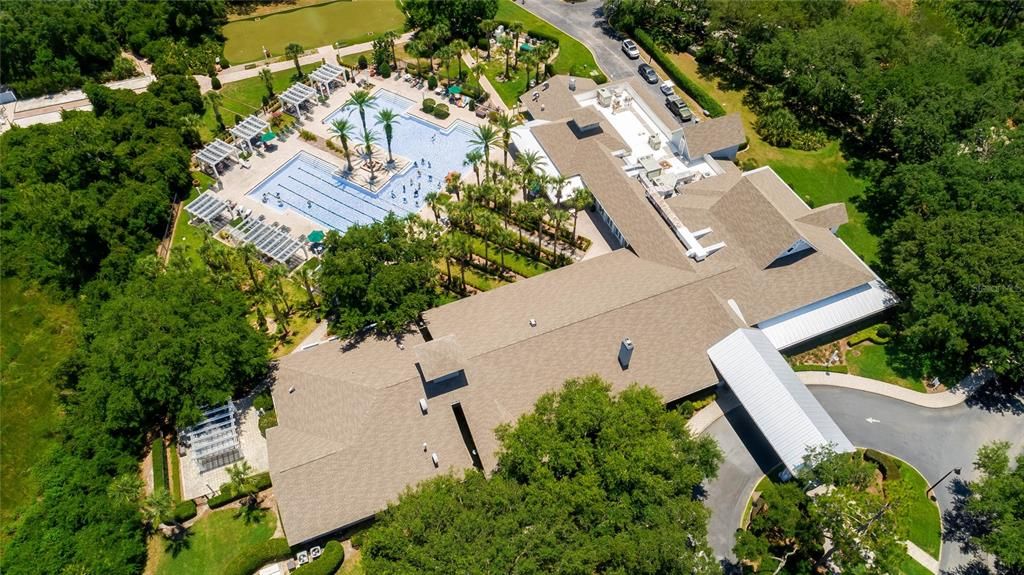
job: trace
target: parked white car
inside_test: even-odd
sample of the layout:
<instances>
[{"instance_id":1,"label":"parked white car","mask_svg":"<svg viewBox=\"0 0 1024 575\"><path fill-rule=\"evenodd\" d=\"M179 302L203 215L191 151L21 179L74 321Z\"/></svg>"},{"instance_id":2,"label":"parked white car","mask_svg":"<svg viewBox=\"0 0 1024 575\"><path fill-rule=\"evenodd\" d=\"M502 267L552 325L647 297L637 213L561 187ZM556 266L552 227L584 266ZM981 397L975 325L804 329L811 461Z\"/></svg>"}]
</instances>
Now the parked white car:
<instances>
[{"instance_id":1,"label":"parked white car","mask_svg":"<svg viewBox=\"0 0 1024 575\"><path fill-rule=\"evenodd\" d=\"M631 39L626 39L622 41L621 46L622 51L631 59L638 59L640 56L640 52L638 47L636 43Z\"/></svg>"},{"instance_id":2,"label":"parked white car","mask_svg":"<svg viewBox=\"0 0 1024 575\"><path fill-rule=\"evenodd\" d=\"M671 96L674 92L675 85L669 80L667 80L660 84L659 88L663 94L667 96Z\"/></svg>"}]
</instances>

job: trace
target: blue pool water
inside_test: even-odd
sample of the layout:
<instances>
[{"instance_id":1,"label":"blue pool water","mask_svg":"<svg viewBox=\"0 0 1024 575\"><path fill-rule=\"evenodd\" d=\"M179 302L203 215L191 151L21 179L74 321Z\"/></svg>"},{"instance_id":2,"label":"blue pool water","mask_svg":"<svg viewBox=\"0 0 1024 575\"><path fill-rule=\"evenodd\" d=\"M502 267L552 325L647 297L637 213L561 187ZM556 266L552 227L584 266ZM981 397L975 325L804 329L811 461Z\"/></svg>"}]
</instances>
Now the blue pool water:
<instances>
[{"instance_id":1,"label":"blue pool water","mask_svg":"<svg viewBox=\"0 0 1024 575\"><path fill-rule=\"evenodd\" d=\"M408 159L410 163L402 172L393 176L383 188L372 192L335 174L344 160L335 165L305 152L300 152L253 189L248 194L276 211L292 210L327 228L344 231L353 224L365 224L381 220L389 211L401 215L420 211L425 194L443 189L444 177L452 171L462 172L464 157L471 148L472 126L458 121L446 130L406 113L415 102L383 89L378 94L377 106L367 112L368 129L378 109L389 108L401 115L393 129L392 154ZM357 126L361 125L357 111L339 107L323 121L327 124L335 118L349 116ZM386 142L381 127L372 126L382 152L380 160L386 160Z\"/></svg>"}]
</instances>

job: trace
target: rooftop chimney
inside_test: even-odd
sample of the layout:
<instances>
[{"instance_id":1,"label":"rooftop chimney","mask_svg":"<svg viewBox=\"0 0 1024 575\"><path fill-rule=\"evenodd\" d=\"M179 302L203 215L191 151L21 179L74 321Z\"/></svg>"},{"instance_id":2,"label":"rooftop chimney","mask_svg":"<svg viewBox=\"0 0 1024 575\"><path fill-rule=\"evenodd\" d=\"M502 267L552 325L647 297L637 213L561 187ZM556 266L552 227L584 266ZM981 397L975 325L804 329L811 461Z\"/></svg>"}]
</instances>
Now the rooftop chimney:
<instances>
[{"instance_id":1,"label":"rooftop chimney","mask_svg":"<svg viewBox=\"0 0 1024 575\"><path fill-rule=\"evenodd\" d=\"M622 340L618 356L618 360L623 370L628 369L634 348L633 342L627 337Z\"/></svg>"}]
</instances>

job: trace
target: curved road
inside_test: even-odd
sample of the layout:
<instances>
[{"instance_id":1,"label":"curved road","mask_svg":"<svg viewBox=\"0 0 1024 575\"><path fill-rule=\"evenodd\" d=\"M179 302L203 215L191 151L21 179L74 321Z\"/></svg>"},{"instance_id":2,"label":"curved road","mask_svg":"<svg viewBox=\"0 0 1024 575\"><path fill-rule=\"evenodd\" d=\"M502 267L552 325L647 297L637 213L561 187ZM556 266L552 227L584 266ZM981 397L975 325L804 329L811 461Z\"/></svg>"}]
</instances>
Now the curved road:
<instances>
[{"instance_id":1,"label":"curved road","mask_svg":"<svg viewBox=\"0 0 1024 575\"><path fill-rule=\"evenodd\" d=\"M975 477L972 463L978 447L993 440L1007 440L1014 443L1014 450L1019 452L1024 445L1024 418L1020 412L989 410L964 404L942 409L928 409L881 396L854 390L820 386L813 386L810 390L855 445L891 453L915 466L931 484L957 465L963 469L962 479L969 481ZM779 462L743 409L733 409L705 430L717 440L726 457L717 479L709 483L707 505L712 511L709 540L718 557L732 559L733 537L750 493L763 474ZM967 558L955 543L943 543L940 565L945 571L966 562ZM951 488L954 484L951 478L935 490L942 511L950 508L954 497Z\"/></svg>"}]
</instances>

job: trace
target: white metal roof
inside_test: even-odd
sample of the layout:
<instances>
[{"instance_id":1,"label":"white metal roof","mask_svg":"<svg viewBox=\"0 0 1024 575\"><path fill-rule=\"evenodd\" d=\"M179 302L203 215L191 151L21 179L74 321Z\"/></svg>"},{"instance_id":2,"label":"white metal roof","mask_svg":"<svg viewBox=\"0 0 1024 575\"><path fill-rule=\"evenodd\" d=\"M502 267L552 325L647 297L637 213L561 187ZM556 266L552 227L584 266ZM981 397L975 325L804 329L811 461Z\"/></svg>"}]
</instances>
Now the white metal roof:
<instances>
[{"instance_id":1,"label":"white metal roof","mask_svg":"<svg viewBox=\"0 0 1024 575\"><path fill-rule=\"evenodd\" d=\"M234 147L219 139L215 139L196 154L197 159L206 164L212 166L218 164L224 160L235 155L237 151Z\"/></svg>"},{"instance_id":2,"label":"white metal roof","mask_svg":"<svg viewBox=\"0 0 1024 575\"><path fill-rule=\"evenodd\" d=\"M766 335L759 330L746 328L737 330L711 347L708 354L716 368L747 411L756 425L791 473L795 473L803 464L808 448L830 444L838 452L854 451L853 445L794 372Z\"/></svg>"},{"instance_id":3,"label":"white metal roof","mask_svg":"<svg viewBox=\"0 0 1024 575\"><path fill-rule=\"evenodd\" d=\"M304 102L310 99L315 94L315 90L311 87L300 82L296 82L278 97L283 102L291 105L297 107Z\"/></svg>"},{"instance_id":4,"label":"white metal roof","mask_svg":"<svg viewBox=\"0 0 1024 575\"><path fill-rule=\"evenodd\" d=\"M880 312L896 304L898 299L880 280L874 280L859 286L762 322L757 325L777 349L784 349Z\"/></svg>"},{"instance_id":5,"label":"white metal roof","mask_svg":"<svg viewBox=\"0 0 1024 575\"><path fill-rule=\"evenodd\" d=\"M339 66L329 63L325 63L316 70L310 74L311 79L316 82L322 84L326 84L339 78L343 72L345 70Z\"/></svg>"},{"instance_id":6,"label":"white metal roof","mask_svg":"<svg viewBox=\"0 0 1024 575\"><path fill-rule=\"evenodd\" d=\"M265 121L256 115L250 115L230 129L230 133L236 138L242 140L249 140L265 131L269 128L269 124Z\"/></svg>"},{"instance_id":7,"label":"white metal roof","mask_svg":"<svg viewBox=\"0 0 1024 575\"><path fill-rule=\"evenodd\" d=\"M187 205L185 207L186 212L199 219L208 222L213 220L227 209L227 202L210 190L204 192L198 197Z\"/></svg>"}]
</instances>

